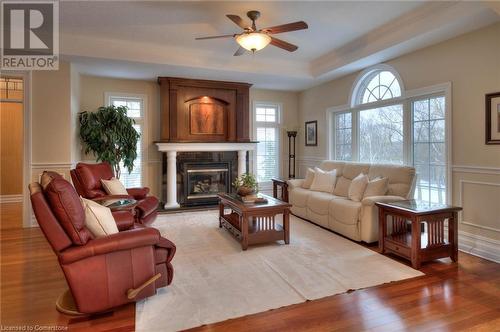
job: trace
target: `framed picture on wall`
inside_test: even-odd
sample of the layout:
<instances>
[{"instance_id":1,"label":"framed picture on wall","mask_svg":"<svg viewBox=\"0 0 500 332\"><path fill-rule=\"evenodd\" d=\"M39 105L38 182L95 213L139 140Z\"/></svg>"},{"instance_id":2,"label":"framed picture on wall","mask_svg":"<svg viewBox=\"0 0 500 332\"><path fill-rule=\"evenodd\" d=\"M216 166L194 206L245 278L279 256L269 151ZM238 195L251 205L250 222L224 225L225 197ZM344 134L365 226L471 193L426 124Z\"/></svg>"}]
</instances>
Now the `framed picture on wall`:
<instances>
[{"instance_id":1,"label":"framed picture on wall","mask_svg":"<svg viewBox=\"0 0 500 332\"><path fill-rule=\"evenodd\" d=\"M317 121L307 121L309 122L305 122L305 146L317 146Z\"/></svg>"},{"instance_id":2,"label":"framed picture on wall","mask_svg":"<svg viewBox=\"0 0 500 332\"><path fill-rule=\"evenodd\" d=\"M486 144L500 144L500 92L486 94L485 98L486 116Z\"/></svg>"}]
</instances>

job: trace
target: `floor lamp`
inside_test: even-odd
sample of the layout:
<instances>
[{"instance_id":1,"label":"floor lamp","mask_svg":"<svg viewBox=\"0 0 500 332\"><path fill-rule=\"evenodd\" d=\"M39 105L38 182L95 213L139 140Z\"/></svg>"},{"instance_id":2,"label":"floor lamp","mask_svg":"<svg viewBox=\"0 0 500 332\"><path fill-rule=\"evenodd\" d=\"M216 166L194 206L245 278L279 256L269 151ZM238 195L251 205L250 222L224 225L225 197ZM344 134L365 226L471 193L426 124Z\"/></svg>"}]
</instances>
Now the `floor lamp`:
<instances>
[{"instance_id":1,"label":"floor lamp","mask_svg":"<svg viewBox=\"0 0 500 332\"><path fill-rule=\"evenodd\" d=\"M289 178L291 179L295 178L295 144L297 133L297 131L287 131L288 138L289 142L289 154L288 158L289 164Z\"/></svg>"}]
</instances>

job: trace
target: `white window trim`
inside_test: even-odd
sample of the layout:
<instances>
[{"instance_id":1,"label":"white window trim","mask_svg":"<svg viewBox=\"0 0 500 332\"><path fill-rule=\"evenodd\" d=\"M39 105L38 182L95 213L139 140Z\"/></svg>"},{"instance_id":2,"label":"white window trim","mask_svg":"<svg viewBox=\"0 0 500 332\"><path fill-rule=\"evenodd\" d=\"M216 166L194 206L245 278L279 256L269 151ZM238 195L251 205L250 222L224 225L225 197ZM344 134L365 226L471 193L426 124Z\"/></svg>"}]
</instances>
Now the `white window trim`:
<instances>
[{"instance_id":1,"label":"white window trim","mask_svg":"<svg viewBox=\"0 0 500 332\"><path fill-rule=\"evenodd\" d=\"M349 104L335 106L327 108L326 112L328 129L328 140L326 146L326 154L330 160L335 158L335 135L334 113L353 112L353 130L352 134L353 154L353 161L357 161L358 154L355 150L357 146L357 120L359 111L401 103L403 107L405 136L404 140L406 154L405 157L405 164L412 165L413 152L412 135L410 128L406 128L412 125L411 119L406 119L411 113L411 104L414 100L434 95L444 95L445 99L445 138L447 170L447 181L446 186L447 204L451 204L452 192L452 133L451 129L452 121L452 83L448 82L431 86L409 90L404 90L402 81L400 81L401 86L402 96L396 98L370 103L352 106L353 99L356 95L356 89L359 85L360 81L356 81L350 95ZM362 72L357 79L363 79L368 74L376 70L391 68L386 65L380 65L370 68ZM398 73L390 71L395 75ZM400 79L399 75L395 76Z\"/></svg>"},{"instance_id":2,"label":"white window trim","mask_svg":"<svg viewBox=\"0 0 500 332\"><path fill-rule=\"evenodd\" d=\"M141 163L141 184L143 187L146 186L147 173L147 167L149 159L147 146L148 144L148 117L149 107L147 95L143 94L128 93L118 92L104 92L104 104L107 106L111 106L111 98L114 97L130 98L141 99L143 104L143 112L140 123L142 132L141 147L142 158Z\"/></svg>"},{"instance_id":3,"label":"white window trim","mask_svg":"<svg viewBox=\"0 0 500 332\"><path fill-rule=\"evenodd\" d=\"M253 101L252 104L251 124L252 140L256 141L257 134L256 129L257 128L256 124L258 123L260 127L270 127L278 129L278 133L277 138L278 139L277 150L278 155L277 158L278 161L277 166L277 176L281 176L282 161L281 154L282 150L281 146L282 138L282 128L283 124L282 117L282 110L283 104L278 102L262 101ZM277 109L277 122L273 123L259 122L256 121L256 107L272 107ZM272 182L270 181L258 183L261 190L267 191L272 189ZM251 164L253 168L253 172L256 173L257 171L257 160L256 156L257 150L252 151L252 157Z\"/></svg>"}]
</instances>

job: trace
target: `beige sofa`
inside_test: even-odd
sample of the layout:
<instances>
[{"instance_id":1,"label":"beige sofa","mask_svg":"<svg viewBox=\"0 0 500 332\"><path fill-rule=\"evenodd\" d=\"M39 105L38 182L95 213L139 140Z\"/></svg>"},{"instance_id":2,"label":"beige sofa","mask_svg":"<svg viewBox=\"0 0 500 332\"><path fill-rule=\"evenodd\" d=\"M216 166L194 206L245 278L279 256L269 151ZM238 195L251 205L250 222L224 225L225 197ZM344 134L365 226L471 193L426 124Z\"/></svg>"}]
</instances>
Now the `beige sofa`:
<instances>
[{"instance_id":1,"label":"beige sofa","mask_svg":"<svg viewBox=\"0 0 500 332\"><path fill-rule=\"evenodd\" d=\"M302 187L303 179L288 180L289 201L292 205L291 212L295 215L313 222L319 225L334 231L356 241L363 241L367 243L378 241L378 209L373 203L378 202L383 202L403 200L412 198L415 181L415 169L412 167L392 165L368 164L334 161L323 161L318 168L328 171L337 169L337 180L333 193L313 191ZM385 196L364 197L361 202L352 201L347 198L350 181L361 173L367 174L371 180L380 176L389 178L388 190Z\"/></svg>"}]
</instances>

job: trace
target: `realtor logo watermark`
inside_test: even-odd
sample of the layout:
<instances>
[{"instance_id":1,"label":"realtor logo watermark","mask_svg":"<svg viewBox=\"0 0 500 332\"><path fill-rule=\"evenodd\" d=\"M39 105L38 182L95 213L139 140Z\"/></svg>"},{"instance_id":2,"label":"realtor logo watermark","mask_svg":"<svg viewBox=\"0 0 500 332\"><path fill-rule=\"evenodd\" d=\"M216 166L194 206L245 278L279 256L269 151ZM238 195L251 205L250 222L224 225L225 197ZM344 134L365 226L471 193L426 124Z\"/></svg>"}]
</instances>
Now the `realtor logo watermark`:
<instances>
[{"instance_id":1,"label":"realtor logo watermark","mask_svg":"<svg viewBox=\"0 0 500 332\"><path fill-rule=\"evenodd\" d=\"M3 70L57 70L59 62L59 4L57 0L49 1L21 1L1 1L1 61L0 68Z\"/></svg>"}]
</instances>

